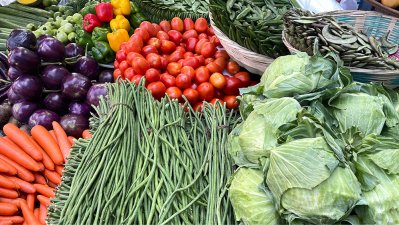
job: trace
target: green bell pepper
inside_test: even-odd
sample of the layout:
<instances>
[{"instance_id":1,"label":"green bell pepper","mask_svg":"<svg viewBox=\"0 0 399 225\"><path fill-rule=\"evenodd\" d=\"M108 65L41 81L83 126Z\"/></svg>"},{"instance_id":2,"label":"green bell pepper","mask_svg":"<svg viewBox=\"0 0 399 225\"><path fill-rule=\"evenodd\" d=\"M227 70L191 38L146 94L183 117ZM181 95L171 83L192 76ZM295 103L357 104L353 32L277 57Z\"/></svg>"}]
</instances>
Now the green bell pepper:
<instances>
[{"instance_id":1,"label":"green bell pepper","mask_svg":"<svg viewBox=\"0 0 399 225\"><path fill-rule=\"evenodd\" d=\"M94 44L95 41L107 41L107 33L109 32L107 28L95 27L92 33L92 37L91 38Z\"/></svg>"},{"instance_id":2,"label":"green bell pepper","mask_svg":"<svg viewBox=\"0 0 399 225\"><path fill-rule=\"evenodd\" d=\"M140 25L143 21L147 21L147 19L143 14L139 12L140 13L136 13L132 15L131 16L130 24L135 28L139 27Z\"/></svg>"},{"instance_id":3,"label":"green bell pepper","mask_svg":"<svg viewBox=\"0 0 399 225\"><path fill-rule=\"evenodd\" d=\"M76 32L76 43L81 46L85 48L87 45L88 49L92 48L93 44L90 33L86 32L82 29L77 29Z\"/></svg>"},{"instance_id":4,"label":"green bell pepper","mask_svg":"<svg viewBox=\"0 0 399 225\"><path fill-rule=\"evenodd\" d=\"M91 49L93 57L97 62L104 63L109 63L115 60L115 55L113 51L108 43L104 41L97 41L95 42L94 43L94 47Z\"/></svg>"},{"instance_id":5,"label":"green bell pepper","mask_svg":"<svg viewBox=\"0 0 399 225\"><path fill-rule=\"evenodd\" d=\"M95 6L99 3L98 1L95 1L91 2L86 3L86 5L80 10L80 14L83 16L90 13L92 14L96 14Z\"/></svg>"},{"instance_id":6,"label":"green bell pepper","mask_svg":"<svg viewBox=\"0 0 399 225\"><path fill-rule=\"evenodd\" d=\"M131 1L130 0L131 14L134 14L140 12L140 10L137 4Z\"/></svg>"}]
</instances>

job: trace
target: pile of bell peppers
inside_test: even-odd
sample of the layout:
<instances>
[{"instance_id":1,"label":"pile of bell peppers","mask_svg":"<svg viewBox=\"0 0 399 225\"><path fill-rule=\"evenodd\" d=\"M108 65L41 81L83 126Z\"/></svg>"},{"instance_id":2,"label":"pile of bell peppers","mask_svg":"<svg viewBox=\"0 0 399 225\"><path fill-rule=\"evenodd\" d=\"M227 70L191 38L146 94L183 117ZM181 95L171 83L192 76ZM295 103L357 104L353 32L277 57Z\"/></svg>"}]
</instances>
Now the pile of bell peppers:
<instances>
[{"instance_id":1,"label":"pile of bell peppers","mask_svg":"<svg viewBox=\"0 0 399 225\"><path fill-rule=\"evenodd\" d=\"M134 28L138 27L140 23L147 20L141 12L139 8L135 3L128 0L112 0L110 1L101 1L103 2L92 1L88 2L85 7L81 9L80 13L83 17L81 27L77 31L77 36L76 40L77 44L83 47L87 47L91 52L94 59L100 63L112 63L115 59L115 52L119 51L121 43L128 41L130 36L133 32Z\"/></svg>"}]
</instances>

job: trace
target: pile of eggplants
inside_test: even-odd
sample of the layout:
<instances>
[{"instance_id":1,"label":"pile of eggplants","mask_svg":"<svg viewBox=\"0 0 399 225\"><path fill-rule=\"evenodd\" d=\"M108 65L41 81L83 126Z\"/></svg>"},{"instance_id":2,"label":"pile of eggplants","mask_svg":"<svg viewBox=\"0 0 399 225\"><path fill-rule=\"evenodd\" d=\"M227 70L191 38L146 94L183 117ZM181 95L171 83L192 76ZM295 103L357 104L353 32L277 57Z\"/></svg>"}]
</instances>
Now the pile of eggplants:
<instances>
[{"instance_id":1,"label":"pile of eggplants","mask_svg":"<svg viewBox=\"0 0 399 225\"><path fill-rule=\"evenodd\" d=\"M101 83L113 82L113 75L111 70L100 71L99 65L93 58L86 56L84 50L75 43L71 43L66 46L56 39L48 35L44 35L37 38L29 31L20 29L12 31L7 41L7 47L9 52L8 59L9 67L4 69L6 72L2 74L5 80L11 81L5 91L8 99L12 106L12 116L21 123L27 124L31 127L38 124L50 129L52 121L59 121L69 135L76 136L80 136L81 132L89 126L88 118L93 105L98 104L98 98L106 94L106 87Z\"/></svg>"}]
</instances>

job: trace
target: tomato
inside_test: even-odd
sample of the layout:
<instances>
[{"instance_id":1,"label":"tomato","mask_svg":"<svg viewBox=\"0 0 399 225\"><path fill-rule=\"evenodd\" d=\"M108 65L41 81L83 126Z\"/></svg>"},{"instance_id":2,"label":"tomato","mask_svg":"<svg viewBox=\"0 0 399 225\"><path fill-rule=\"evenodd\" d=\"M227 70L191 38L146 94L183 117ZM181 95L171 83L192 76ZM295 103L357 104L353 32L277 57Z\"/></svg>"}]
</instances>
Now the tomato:
<instances>
[{"instance_id":1,"label":"tomato","mask_svg":"<svg viewBox=\"0 0 399 225\"><path fill-rule=\"evenodd\" d=\"M162 21L161 21L159 25L160 25L161 29L165 32L169 32L167 31L171 30L171 24L168 22L170 21L164 20Z\"/></svg>"},{"instance_id":2,"label":"tomato","mask_svg":"<svg viewBox=\"0 0 399 225\"><path fill-rule=\"evenodd\" d=\"M169 63L166 57L161 57L161 68L166 70L167 67Z\"/></svg>"},{"instance_id":3,"label":"tomato","mask_svg":"<svg viewBox=\"0 0 399 225\"><path fill-rule=\"evenodd\" d=\"M210 76L208 69L204 66L199 67L196 71L195 78L196 83L201 84L199 83L207 82L209 80Z\"/></svg>"},{"instance_id":4,"label":"tomato","mask_svg":"<svg viewBox=\"0 0 399 225\"><path fill-rule=\"evenodd\" d=\"M166 40L161 40L161 49L160 47L161 52L165 54L169 54L176 50L176 44L174 42Z\"/></svg>"},{"instance_id":5,"label":"tomato","mask_svg":"<svg viewBox=\"0 0 399 225\"><path fill-rule=\"evenodd\" d=\"M134 84L139 85L140 82L143 77L142 75L134 75L131 79L130 81L133 83L136 83Z\"/></svg>"},{"instance_id":6,"label":"tomato","mask_svg":"<svg viewBox=\"0 0 399 225\"><path fill-rule=\"evenodd\" d=\"M206 66L206 67L209 71L212 75L212 73L216 73L219 72L219 73L223 72L223 70L219 65L214 62L212 62L207 65Z\"/></svg>"},{"instance_id":7,"label":"tomato","mask_svg":"<svg viewBox=\"0 0 399 225\"><path fill-rule=\"evenodd\" d=\"M196 31L200 33L203 33L207 31L208 29L208 23L206 19L201 17L202 18L198 18L195 22L195 25L194 26Z\"/></svg>"},{"instance_id":8,"label":"tomato","mask_svg":"<svg viewBox=\"0 0 399 225\"><path fill-rule=\"evenodd\" d=\"M157 33L162 30L161 26L159 24L153 23L152 24L156 32Z\"/></svg>"},{"instance_id":9,"label":"tomato","mask_svg":"<svg viewBox=\"0 0 399 225\"><path fill-rule=\"evenodd\" d=\"M184 25L182 19L181 19L178 17L174 17L171 21L171 26L172 30L177 30L175 31L183 32L184 30Z\"/></svg>"},{"instance_id":10,"label":"tomato","mask_svg":"<svg viewBox=\"0 0 399 225\"><path fill-rule=\"evenodd\" d=\"M197 43L195 47L195 53L197 54L201 54L202 49L203 45L207 42L210 42L206 39L200 39Z\"/></svg>"},{"instance_id":11,"label":"tomato","mask_svg":"<svg viewBox=\"0 0 399 225\"><path fill-rule=\"evenodd\" d=\"M201 54L202 55L206 58L208 58L214 56L215 52L216 52L216 48L214 44L210 42L207 42L202 45Z\"/></svg>"},{"instance_id":12,"label":"tomato","mask_svg":"<svg viewBox=\"0 0 399 225\"><path fill-rule=\"evenodd\" d=\"M183 39L183 41L187 41L190 38L197 38L198 36L198 34L196 30L188 30L184 32L182 37Z\"/></svg>"},{"instance_id":13,"label":"tomato","mask_svg":"<svg viewBox=\"0 0 399 225\"><path fill-rule=\"evenodd\" d=\"M158 81L156 82L150 83L147 87L147 89L151 92L154 97L155 98L159 100L160 99L165 95L166 88L164 84L162 82Z\"/></svg>"},{"instance_id":14,"label":"tomato","mask_svg":"<svg viewBox=\"0 0 399 225\"><path fill-rule=\"evenodd\" d=\"M179 101L183 100L182 99L182 91L177 87L170 87L166 90L166 94L171 98L169 99L177 99Z\"/></svg>"},{"instance_id":15,"label":"tomato","mask_svg":"<svg viewBox=\"0 0 399 225\"><path fill-rule=\"evenodd\" d=\"M183 74L179 74L176 78L176 86L181 89L184 90L188 88L190 88L191 84L191 77L189 75Z\"/></svg>"},{"instance_id":16,"label":"tomato","mask_svg":"<svg viewBox=\"0 0 399 225\"><path fill-rule=\"evenodd\" d=\"M132 65L135 73L140 75L144 75L146 71L150 68L150 64L147 61L147 60L141 57L137 57L133 60L133 64Z\"/></svg>"},{"instance_id":17,"label":"tomato","mask_svg":"<svg viewBox=\"0 0 399 225\"><path fill-rule=\"evenodd\" d=\"M236 96L232 95L228 96L225 96L223 100L226 102L226 107L229 109L234 109L238 108L239 104L238 100L237 100Z\"/></svg>"},{"instance_id":18,"label":"tomato","mask_svg":"<svg viewBox=\"0 0 399 225\"><path fill-rule=\"evenodd\" d=\"M210 38L210 42L212 43L217 47L222 47L221 44L220 40L214 35Z\"/></svg>"},{"instance_id":19,"label":"tomato","mask_svg":"<svg viewBox=\"0 0 399 225\"><path fill-rule=\"evenodd\" d=\"M142 49L139 44L135 44L137 43L133 41L129 41L125 43L124 50L128 53L133 52L140 53L141 49Z\"/></svg>"},{"instance_id":20,"label":"tomato","mask_svg":"<svg viewBox=\"0 0 399 225\"><path fill-rule=\"evenodd\" d=\"M126 62L127 61L129 65L133 65L133 60L137 57L144 57L140 54L135 52L132 52L128 53L128 54L126 58Z\"/></svg>"},{"instance_id":21,"label":"tomato","mask_svg":"<svg viewBox=\"0 0 399 225\"><path fill-rule=\"evenodd\" d=\"M127 52L126 49L126 43L128 42L123 42L120 46L120 50L122 50L126 52ZM140 37L140 39L141 39L141 38Z\"/></svg>"},{"instance_id":22,"label":"tomato","mask_svg":"<svg viewBox=\"0 0 399 225\"><path fill-rule=\"evenodd\" d=\"M215 54L215 58L226 58L224 59L229 60L230 58L230 57L226 51L224 50L217 50Z\"/></svg>"},{"instance_id":23,"label":"tomato","mask_svg":"<svg viewBox=\"0 0 399 225\"><path fill-rule=\"evenodd\" d=\"M191 87L189 87L196 90L198 86L198 84L196 83L192 83Z\"/></svg>"},{"instance_id":24,"label":"tomato","mask_svg":"<svg viewBox=\"0 0 399 225\"><path fill-rule=\"evenodd\" d=\"M115 70L116 69L119 68L119 62L116 60L115 59L113 66L114 65Z\"/></svg>"},{"instance_id":25,"label":"tomato","mask_svg":"<svg viewBox=\"0 0 399 225\"><path fill-rule=\"evenodd\" d=\"M169 35L164 31L160 31L158 32L156 37L160 40L169 40Z\"/></svg>"},{"instance_id":26,"label":"tomato","mask_svg":"<svg viewBox=\"0 0 399 225\"><path fill-rule=\"evenodd\" d=\"M121 71L119 70L121 69L115 69L113 73L114 80L115 80L119 77L123 78L123 75Z\"/></svg>"},{"instance_id":27,"label":"tomato","mask_svg":"<svg viewBox=\"0 0 399 225\"><path fill-rule=\"evenodd\" d=\"M124 60L125 60L127 55L125 51L121 50L119 50L116 54L116 60L119 62L123 61Z\"/></svg>"},{"instance_id":28,"label":"tomato","mask_svg":"<svg viewBox=\"0 0 399 225\"><path fill-rule=\"evenodd\" d=\"M225 102L221 99L217 98L213 98L210 102L212 104L216 106L218 106L217 102L221 102L220 103L222 106Z\"/></svg>"},{"instance_id":29,"label":"tomato","mask_svg":"<svg viewBox=\"0 0 399 225\"><path fill-rule=\"evenodd\" d=\"M183 63L184 59L181 59L177 62L182 66L183 66Z\"/></svg>"},{"instance_id":30,"label":"tomato","mask_svg":"<svg viewBox=\"0 0 399 225\"><path fill-rule=\"evenodd\" d=\"M152 82L159 81L160 79L160 75L161 75L159 71L159 70L152 68L148 69L145 73L145 75L146 81L151 83Z\"/></svg>"},{"instance_id":31,"label":"tomato","mask_svg":"<svg viewBox=\"0 0 399 225\"><path fill-rule=\"evenodd\" d=\"M207 65L215 60L214 58L206 58L204 62L205 65Z\"/></svg>"},{"instance_id":32,"label":"tomato","mask_svg":"<svg viewBox=\"0 0 399 225\"><path fill-rule=\"evenodd\" d=\"M201 100L210 101L214 96L214 88L212 84L208 82L203 82L205 83L201 83L197 88L198 93L199 91L199 95Z\"/></svg>"},{"instance_id":33,"label":"tomato","mask_svg":"<svg viewBox=\"0 0 399 225\"><path fill-rule=\"evenodd\" d=\"M233 75L239 72L240 68L240 67L237 62L233 61L229 61L227 64L227 69L226 67L227 72L228 72L232 75Z\"/></svg>"},{"instance_id":34,"label":"tomato","mask_svg":"<svg viewBox=\"0 0 399 225\"><path fill-rule=\"evenodd\" d=\"M191 57L194 57L194 54L191 52L185 52L184 55L184 59Z\"/></svg>"},{"instance_id":35,"label":"tomato","mask_svg":"<svg viewBox=\"0 0 399 225\"><path fill-rule=\"evenodd\" d=\"M249 73L247 72L239 72L235 74L234 73L234 77L239 79L241 81L242 85L241 87L248 87L251 83L251 78Z\"/></svg>"},{"instance_id":36,"label":"tomato","mask_svg":"<svg viewBox=\"0 0 399 225\"><path fill-rule=\"evenodd\" d=\"M199 40L203 39L209 41L209 39L207 35L208 34L202 33L198 35L198 39L201 39Z\"/></svg>"},{"instance_id":37,"label":"tomato","mask_svg":"<svg viewBox=\"0 0 399 225\"><path fill-rule=\"evenodd\" d=\"M125 70L131 66L126 62L128 61L125 60L121 62L120 61L119 68L122 74L123 73L124 73Z\"/></svg>"},{"instance_id":38,"label":"tomato","mask_svg":"<svg viewBox=\"0 0 399 225\"><path fill-rule=\"evenodd\" d=\"M213 27L208 27L207 33L210 37L211 36L215 35Z\"/></svg>"},{"instance_id":39,"label":"tomato","mask_svg":"<svg viewBox=\"0 0 399 225\"><path fill-rule=\"evenodd\" d=\"M126 79L130 80L135 74L135 73L132 67L127 68L124 72L124 76L125 78Z\"/></svg>"},{"instance_id":40,"label":"tomato","mask_svg":"<svg viewBox=\"0 0 399 225\"><path fill-rule=\"evenodd\" d=\"M213 73L210 78L210 82L215 88L219 89L223 89L226 85L227 81L225 77L220 73Z\"/></svg>"},{"instance_id":41,"label":"tomato","mask_svg":"<svg viewBox=\"0 0 399 225\"><path fill-rule=\"evenodd\" d=\"M176 78L173 76L167 73L162 73L160 77L160 81L165 84L166 87L171 87L176 86Z\"/></svg>"},{"instance_id":42,"label":"tomato","mask_svg":"<svg viewBox=\"0 0 399 225\"><path fill-rule=\"evenodd\" d=\"M136 30L135 28L134 34L136 34L142 38L143 42L147 42L149 40L150 36L150 35L147 30L145 30L141 28L137 28Z\"/></svg>"},{"instance_id":43,"label":"tomato","mask_svg":"<svg viewBox=\"0 0 399 225\"><path fill-rule=\"evenodd\" d=\"M194 104L198 101L199 97L199 95L198 91L192 88L188 88L183 91L183 94L186 98L189 103L193 105Z\"/></svg>"},{"instance_id":44,"label":"tomato","mask_svg":"<svg viewBox=\"0 0 399 225\"><path fill-rule=\"evenodd\" d=\"M186 44L186 50L190 52L194 52L197 44L200 41L196 38L192 37L190 38L188 38Z\"/></svg>"},{"instance_id":45,"label":"tomato","mask_svg":"<svg viewBox=\"0 0 399 225\"><path fill-rule=\"evenodd\" d=\"M142 37L138 34L133 34L129 39L128 43L129 42L133 42L133 46L136 48L137 48L141 49L144 45L144 43Z\"/></svg>"},{"instance_id":46,"label":"tomato","mask_svg":"<svg viewBox=\"0 0 399 225\"><path fill-rule=\"evenodd\" d=\"M190 18L185 18L183 22L185 32L186 31L193 30L195 27L194 21Z\"/></svg>"},{"instance_id":47,"label":"tomato","mask_svg":"<svg viewBox=\"0 0 399 225\"><path fill-rule=\"evenodd\" d=\"M181 33L178 31L174 30L170 30L168 33L169 37L169 40L174 42L177 46L178 45L181 43L183 37Z\"/></svg>"},{"instance_id":48,"label":"tomato","mask_svg":"<svg viewBox=\"0 0 399 225\"><path fill-rule=\"evenodd\" d=\"M180 51L176 51L178 50L174 51L171 55L167 57L167 59L169 63L172 62L177 62L181 59L183 59L184 55L184 53Z\"/></svg>"},{"instance_id":49,"label":"tomato","mask_svg":"<svg viewBox=\"0 0 399 225\"><path fill-rule=\"evenodd\" d=\"M152 37L156 36L157 32L155 28L152 24L153 23L151 23L147 21L143 21L140 25L139 28L141 28L145 30L149 33L150 37Z\"/></svg>"},{"instance_id":50,"label":"tomato","mask_svg":"<svg viewBox=\"0 0 399 225\"><path fill-rule=\"evenodd\" d=\"M195 112L201 112L203 108L203 102L199 102L195 104L193 108Z\"/></svg>"},{"instance_id":51,"label":"tomato","mask_svg":"<svg viewBox=\"0 0 399 225\"><path fill-rule=\"evenodd\" d=\"M189 66L183 66L181 70L181 73L184 74L189 75L189 76L191 79L192 82L195 78L195 69L193 67Z\"/></svg>"},{"instance_id":52,"label":"tomato","mask_svg":"<svg viewBox=\"0 0 399 225\"><path fill-rule=\"evenodd\" d=\"M239 89L241 86L242 85L240 80L238 78L232 77L227 77L226 85L225 86L223 90L226 95L239 95Z\"/></svg>"},{"instance_id":53,"label":"tomato","mask_svg":"<svg viewBox=\"0 0 399 225\"><path fill-rule=\"evenodd\" d=\"M182 52L184 54L186 52L185 48L181 46L177 46L175 51Z\"/></svg>"},{"instance_id":54,"label":"tomato","mask_svg":"<svg viewBox=\"0 0 399 225\"><path fill-rule=\"evenodd\" d=\"M200 55L196 55L195 57L199 60L200 64L200 66L206 65L205 64L205 60L204 56Z\"/></svg>"},{"instance_id":55,"label":"tomato","mask_svg":"<svg viewBox=\"0 0 399 225\"><path fill-rule=\"evenodd\" d=\"M223 99L224 96L223 91L224 90L216 89L215 88L215 93L214 97L219 99Z\"/></svg>"},{"instance_id":56,"label":"tomato","mask_svg":"<svg viewBox=\"0 0 399 225\"><path fill-rule=\"evenodd\" d=\"M152 45L148 45L142 48L142 54L145 58L148 54L152 53L154 53L158 54L158 51L156 47Z\"/></svg>"},{"instance_id":57,"label":"tomato","mask_svg":"<svg viewBox=\"0 0 399 225\"><path fill-rule=\"evenodd\" d=\"M224 67L225 69L228 62L227 59L223 58L216 58L214 62L215 63L223 70L224 70Z\"/></svg>"},{"instance_id":58,"label":"tomato","mask_svg":"<svg viewBox=\"0 0 399 225\"><path fill-rule=\"evenodd\" d=\"M159 49L161 46L161 40L157 38L153 37L152 38L151 37L147 43L148 45L152 45L153 46L157 49Z\"/></svg>"},{"instance_id":59,"label":"tomato","mask_svg":"<svg viewBox=\"0 0 399 225\"><path fill-rule=\"evenodd\" d=\"M251 81L249 85L250 86L258 85L257 84L257 82L255 81Z\"/></svg>"},{"instance_id":60,"label":"tomato","mask_svg":"<svg viewBox=\"0 0 399 225\"><path fill-rule=\"evenodd\" d=\"M186 48L186 44L184 43L180 43L180 46L184 48L185 50Z\"/></svg>"},{"instance_id":61,"label":"tomato","mask_svg":"<svg viewBox=\"0 0 399 225\"><path fill-rule=\"evenodd\" d=\"M175 62L172 62L167 65L167 72L172 75L175 76L176 76L181 73L181 69L182 67L179 63Z\"/></svg>"},{"instance_id":62,"label":"tomato","mask_svg":"<svg viewBox=\"0 0 399 225\"><path fill-rule=\"evenodd\" d=\"M183 68L185 66L189 66L195 69L199 67L200 66L200 62L198 58L194 57L190 57L186 59L185 58L182 64Z\"/></svg>"}]
</instances>

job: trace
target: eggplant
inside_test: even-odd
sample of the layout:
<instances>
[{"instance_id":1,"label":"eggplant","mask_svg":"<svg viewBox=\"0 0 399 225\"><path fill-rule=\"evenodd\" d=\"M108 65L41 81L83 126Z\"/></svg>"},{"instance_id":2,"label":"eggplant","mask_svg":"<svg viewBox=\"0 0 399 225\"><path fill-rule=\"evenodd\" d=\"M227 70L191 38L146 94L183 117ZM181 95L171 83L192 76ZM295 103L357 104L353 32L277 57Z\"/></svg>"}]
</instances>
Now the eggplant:
<instances>
[{"instance_id":1,"label":"eggplant","mask_svg":"<svg viewBox=\"0 0 399 225\"><path fill-rule=\"evenodd\" d=\"M42 83L39 77L26 75L20 77L15 81L13 82L12 87L13 91L24 99L27 100L33 100L37 99L41 96L43 89Z\"/></svg>"},{"instance_id":2,"label":"eggplant","mask_svg":"<svg viewBox=\"0 0 399 225\"><path fill-rule=\"evenodd\" d=\"M107 89L105 84L96 84L91 87L87 94L86 101L89 105L96 106L100 105L99 104L100 98L101 96L105 97L107 94Z\"/></svg>"},{"instance_id":3,"label":"eggplant","mask_svg":"<svg viewBox=\"0 0 399 225\"><path fill-rule=\"evenodd\" d=\"M8 89L7 94L8 101L12 104L14 104L24 99L23 98L23 97L15 93L15 92L12 87L12 86Z\"/></svg>"},{"instance_id":4,"label":"eggplant","mask_svg":"<svg viewBox=\"0 0 399 225\"><path fill-rule=\"evenodd\" d=\"M69 104L69 108L68 109L71 114L75 114L84 116L88 118L90 115L91 106L89 104L82 102L73 102Z\"/></svg>"},{"instance_id":5,"label":"eggplant","mask_svg":"<svg viewBox=\"0 0 399 225\"><path fill-rule=\"evenodd\" d=\"M68 103L67 101L61 93L49 93L45 98L43 101L45 107L50 110L59 113L65 113L67 110Z\"/></svg>"},{"instance_id":6,"label":"eggplant","mask_svg":"<svg viewBox=\"0 0 399 225\"><path fill-rule=\"evenodd\" d=\"M99 71L99 66L97 62L92 58L90 57L84 56L78 59L78 60L74 66L74 72L79 73L87 77L91 80L96 80L98 79Z\"/></svg>"},{"instance_id":7,"label":"eggplant","mask_svg":"<svg viewBox=\"0 0 399 225\"><path fill-rule=\"evenodd\" d=\"M61 42L54 38L49 37L42 39L38 47L38 53L41 58L45 61L50 62L59 62L64 60L65 56L65 47Z\"/></svg>"},{"instance_id":8,"label":"eggplant","mask_svg":"<svg viewBox=\"0 0 399 225\"><path fill-rule=\"evenodd\" d=\"M45 127L46 129L51 130L52 128L52 123L53 121L57 121L57 123L60 119L59 115L52 111L43 109L39 109L32 114L29 119L29 125L30 127L34 127L36 125L41 125Z\"/></svg>"},{"instance_id":9,"label":"eggplant","mask_svg":"<svg viewBox=\"0 0 399 225\"><path fill-rule=\"evenodd\" d=\"M72 136L76 138L80 138L83 132L83 131L89 128L89 122L87 118L81 115L73 114L68 114L64 116L60 119L60 124L67 134L68 136Z\"/></svg>"},{"instance_id":10,"label":"eggplant","mask_svg":"<svg viewBox=\"0 0 399 225\"><path fill-rule=\"evenodd\" d=\"M66 77L71 75L67 69L62 66L56 65L49 65L42 71L41 75L41 79L46 89L51 90L60 90L61 88L62 82Z\"/></svg>"},{"instance_id":11,"label":"eggplant","mask_svg":"<svg viewBox=\"0 0 399 225\"><path fill-rule=\"evenodd\" d=\"M20 122L22 123L26 123L34 112L38 109L39 109L39 105L36 103L23 100L19 102L18 102L12 106L12 116Z\"/></svg>"},{"instance_id":12,"label":"eggplant","mask_svg":"<svg viewBox=\"0 0 399 225\"><path fill-rule=\"evenodd\" d=\"M0 127L3 127L9 120L12 114L12 109L11 105L7 102L5 102L0 105Z\"/></svg>"},{"instance_id":13,"label":"eggplant","mask_svg":"<svg viewBox=\"0 0 399 225\"><path fill-rule=\"evenodd\" d=\"M8 58L7 55L6 55L2 52L0 52L0 64L2 64L5 68L5 70L8 70L9 66Z\"/></svg>"},{"instance_id":14,"label":"eggplant","mask_svg":"<svg viewBox=\"0 0 399 225\"><path fill-rule=\"evenodd\" d=\"M14 81L20 77L25 75L29 75L27 74L22 72L18 69L12 66L8 69L7 73L7 77L12 81Z\"/></svg>"},{"instance_id":15,"label":"eggplant","mask_svg":"<svg viewBox=\"0 0 399 225\"><path fill-rule=\"evenodd\" d=\"M30 72L37 71L38 67L40 66L41 62L39 55L35 52L23 47L17 47L10 52L9 58L9 62L10 66L17 68L22 72Z\"/></svg>"},{"instance_id":16,"label":"eggplant","mask_svg":"<svg viewBox=\"0 0 399 225\"><path fill-rule=\"evenodd\" d=\"M98 81L100 83L112 83L114 82L113 71L111 70L105 70L101 72L99 76Z\"/></svg>"},{"instance_id":17,"label":"eggplant","mask_svg":"<svg viewBox=\"0 0 399 225\"><path fill-rule=\"evenodd\" d=\"M79 56L83 56L84 54L84 49L82 47L75 43L70 43L65 46L65 54L67 58L70 58Z\"/></svg>"},{"instance_id":18,"label":"eggplant","mask_svg":"<svg viewBox=\"0 0 399 225\"><path fill-rule=\"evenodd\" d=\"M71 75L66 77L63 82L62 87L62 94L67 98L71 100L80 101L85 99L87 94L87 93L92 85L90 80L85 76L81 74L77 73L72 73Z\"/></svg>"},{"instance_id":19,"label":"eggplant","mask_svg":"<svg viewBox=\"0 0 399 225\"><path fill-rule=\"evenodd\" d=\"M10 51L18 47L22 47L26 48L30 50L34 50L36 49L37 41L36 37L31 31L24 29L14 29L10 34L7 40L7 49Z\"/></svg>"}]
</instances>

